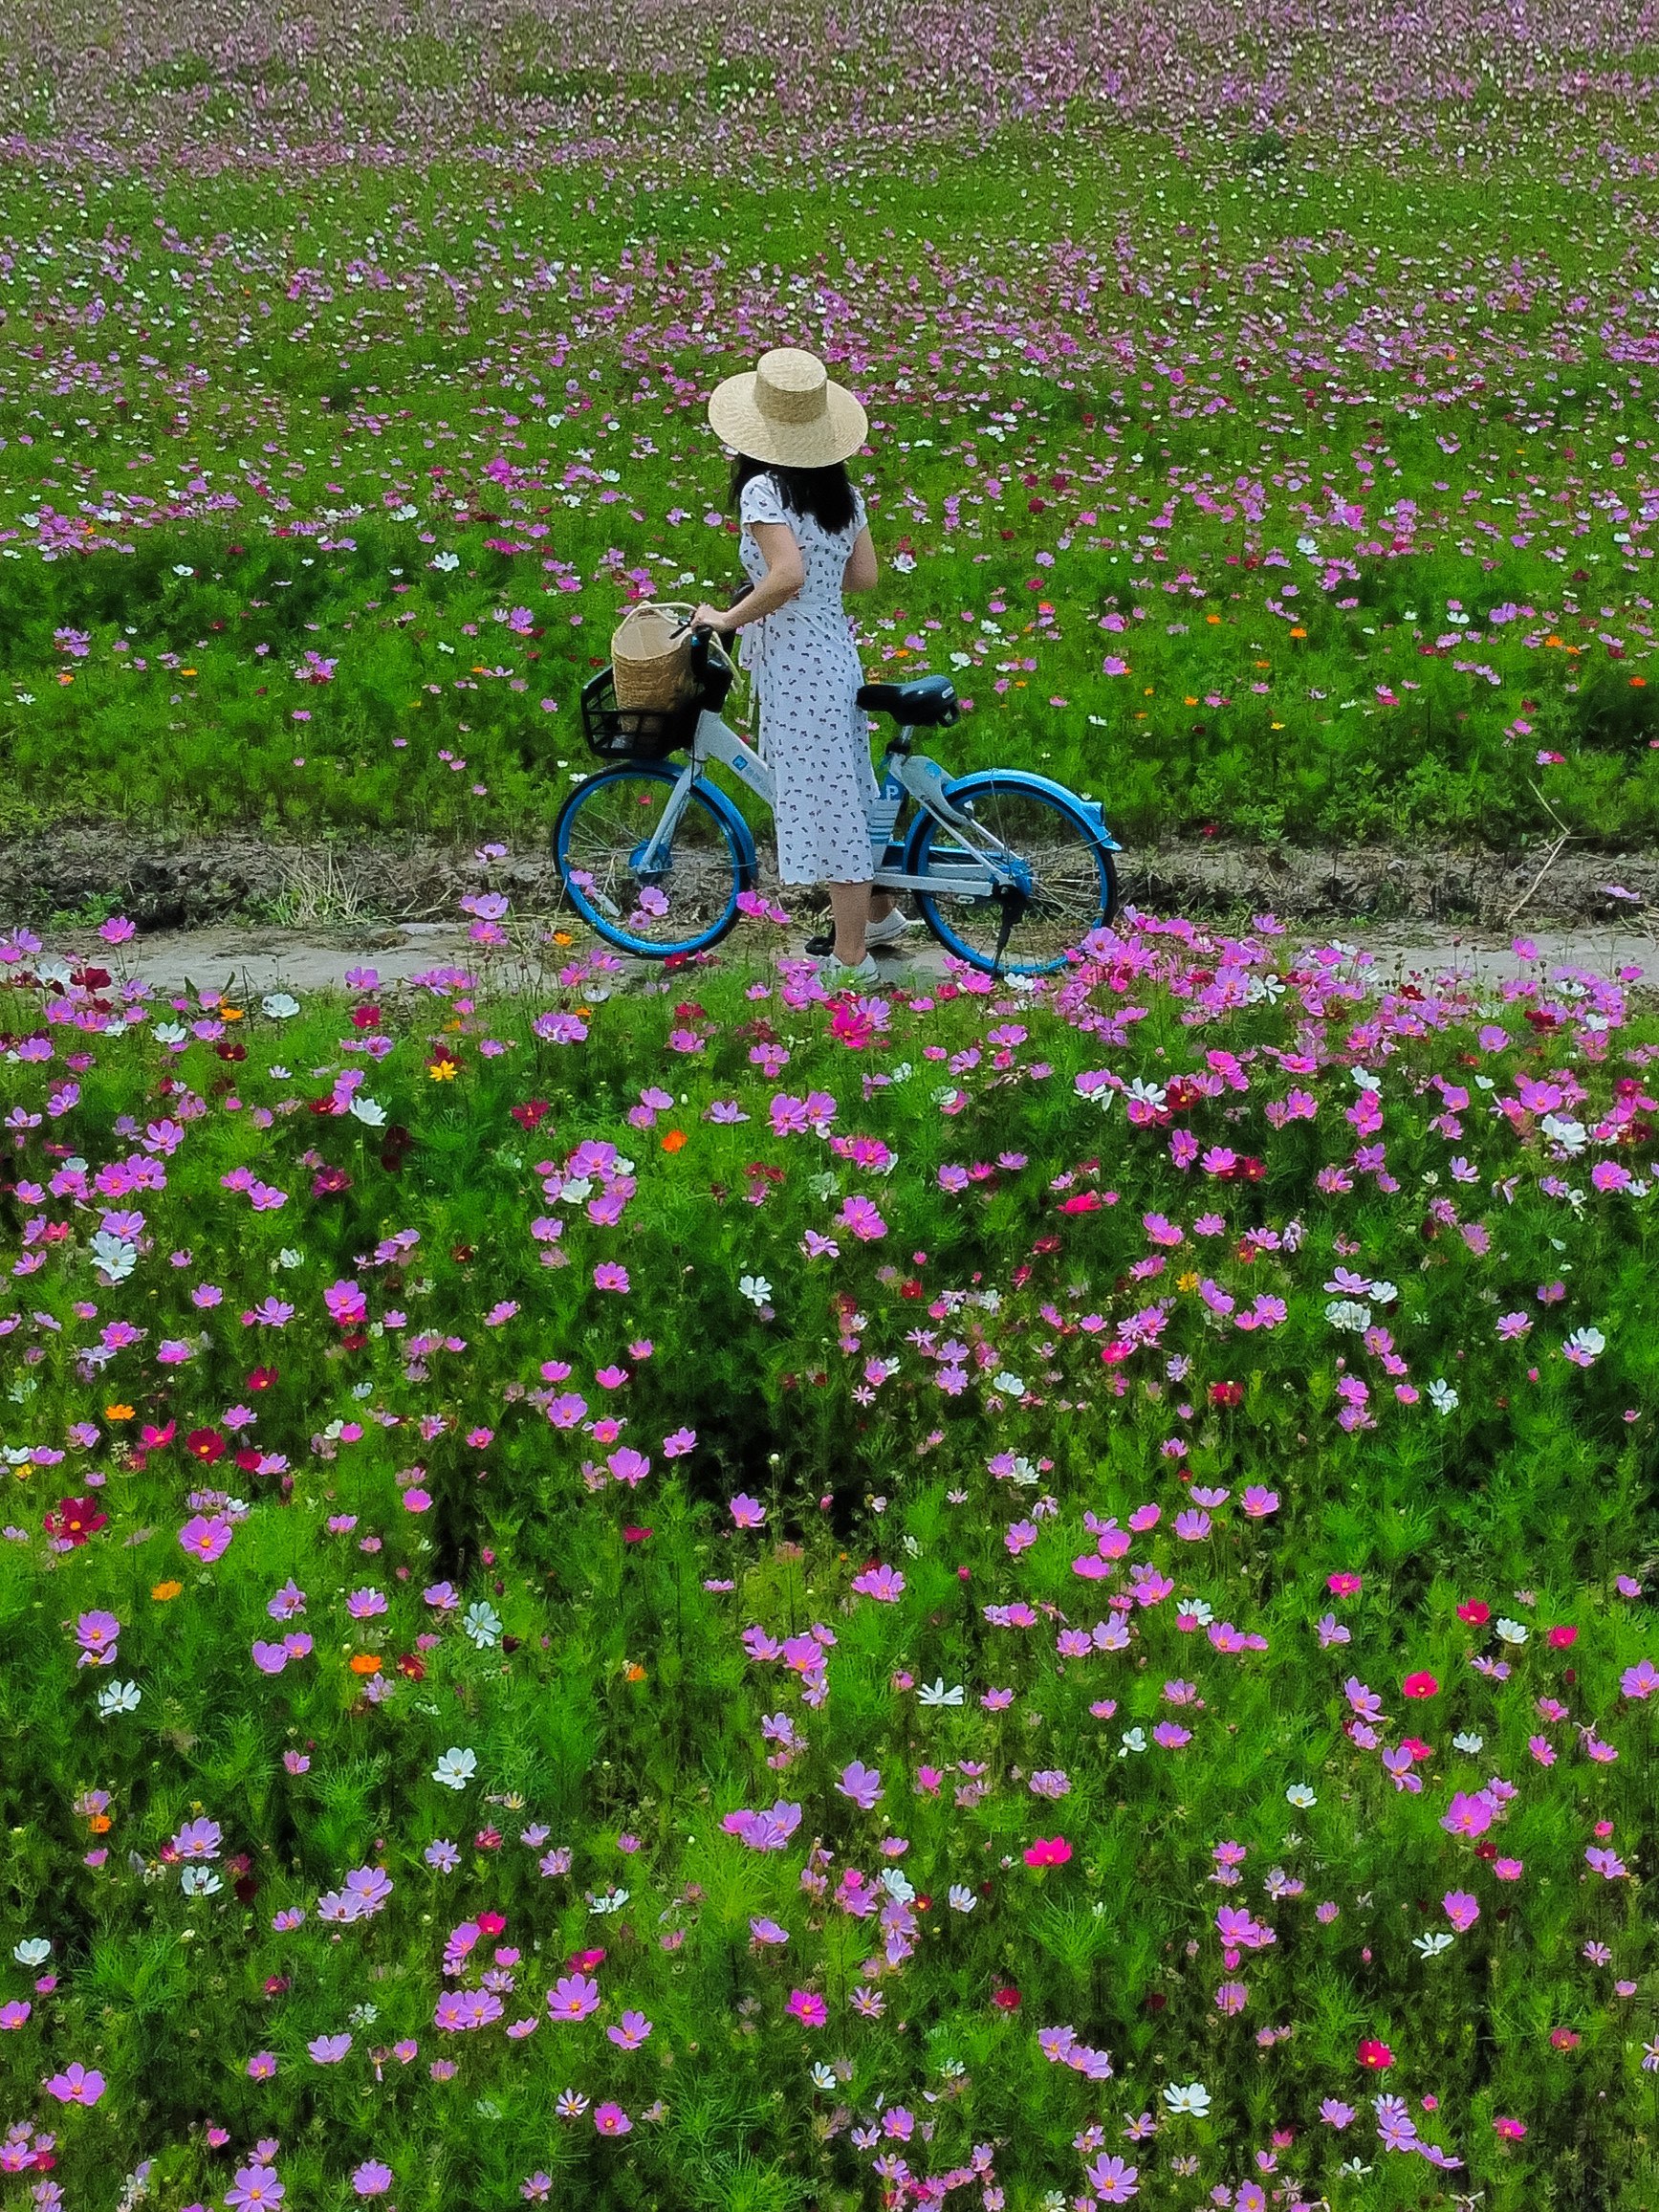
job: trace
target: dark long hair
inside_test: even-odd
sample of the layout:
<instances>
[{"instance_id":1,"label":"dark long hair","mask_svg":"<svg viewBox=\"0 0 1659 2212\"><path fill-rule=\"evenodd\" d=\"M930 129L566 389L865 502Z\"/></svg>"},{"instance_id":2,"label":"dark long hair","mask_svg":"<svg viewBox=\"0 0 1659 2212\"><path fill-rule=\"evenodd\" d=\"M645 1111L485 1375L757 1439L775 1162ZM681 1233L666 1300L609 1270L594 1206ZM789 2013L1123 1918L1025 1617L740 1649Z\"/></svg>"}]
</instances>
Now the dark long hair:
<instances>
[{"instance_id":1,"label":"dark long hair","mask_svg":"<svg viewBox=\"0 0 1659 2212\"><path fill-rule=\"evenodd\" d=\"M855 494L844 462L818 468L795 468L768 463L738 453L732 462L729 504L734 513L739 509L743 490L755 476L770 475L776 485L787 512L812 519L829 536L848 529L856 515Z\"/></svg>"}]
</instances>

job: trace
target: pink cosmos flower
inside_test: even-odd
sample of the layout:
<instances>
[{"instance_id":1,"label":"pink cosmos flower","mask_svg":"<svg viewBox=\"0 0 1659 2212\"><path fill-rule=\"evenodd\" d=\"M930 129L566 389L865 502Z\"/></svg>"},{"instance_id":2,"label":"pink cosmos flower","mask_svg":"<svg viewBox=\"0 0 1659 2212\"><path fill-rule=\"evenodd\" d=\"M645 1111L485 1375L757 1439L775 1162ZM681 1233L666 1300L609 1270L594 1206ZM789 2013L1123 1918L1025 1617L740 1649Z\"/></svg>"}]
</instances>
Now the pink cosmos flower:
<instances>
[{"instance_id":1,"label":"pink cosmos flower","mask_svg":"<svg viewBox=\"0 0 1659 2212\"><path fill-rule=\"evenodd\" d=\"M1072 1847L1062 1835L1050 1839L1039 1836L1023 1852L1024 1861L1029 1867L1037 1868L1062 1865L1069 1862L1073 1855Z\"/></svg>"},{"instance_id":2,"label":"pink cosmos flower","mask_svg":"<svg viewBox=\"0 0 1659 2212\"><path fill-rule=\"evenodd\" d=\"M1453 1928L1460 1932L1467 1930L1479 1918L1480 1909L1477 1899L1466 1893L1454 1891L1446 1894L1443 1899L1443 1906Z\"/></svg>"},{"instance_id":3,"label":"pink cosmos flower","mask_svg":"<svg viewBox=\"0 0 1659 2212\"><path fill-rule=\"evenodd\" d=\"M600 1996L598 1982L580 1973L560 1977L547 1996L548 2012L557 2021L579 2022L590 2016L599 2006Z\"/></svg>"},{"instance_id":4,"label":"pink cosmos flower","mask_svg":"<svg viewBox=\"0 0 1659 2212\"><path fill-rule=\"evenodd\" d=\"M633 2124L625 2111L613 2101L606 2101L596 2108L593 2114L596 2130L602 2135L619 2137L630 2132Z\"/></svg>"},{"instance_id":5,"label":"pink cosmos flower","mask_svg":"<svg viewBox=\"0 0 1659 2212\"><path fill-rule=\"evenodd\" d=\"M740 1494L730 1500L729 1510L736 1526L743 1529L759 1528L766 1521L766 1509L759 1501L745 1494Z\"/></svg>"},{"instance_id":6,"label":"pink cosmos flower","mask_svg":"<svg viewBox=\"0 0 1659 2212\"><path fill-rule=\"evenodd\" d=\"M866 1569L853 1579L850 1586L853 1592L884 1603L896 1602L906 1588L905 1576L896 1569L884 1564Z\"/></svg>"},{"instance_id":7,"label":"pink cosmos flower","mask_svg":"<svg viewBox=\"0 0 1659 2212\"><path fill-rule=\"evenodd\" d=\"M815 2028L824 2026L827 2020L827 2008L824 1999L819 1994L794 1989L790 1994L785 2006L785 2013L799 2022L802 2026Z\"/></svg>"},{"instance_id":8,"label":"pink cosmos flower","mask_svg":"<svg viewBox=\"0 0 1659 2212\"><path fill-rule=\"evenodd\" d=\"M180 1531L178 1541L183 1548L207 1565L218 1560L229 1546L233 1533L230 1522L220 1515L205 1516L199 1514L192 1517Z\"/></svg>"},{"instance_id":9,"label":"pink cosmos flower","mask_svg":"<svg viewBox=\"0 0 1659 2212\"><path fill-rule=\"evenodd\" d=\"M369 2159L359 2165L353 2172L351 2179L354 2191L357 2196L366 2199L383 2194L389 2189L393 2177L389 2166L378 2159Z\"/></svg>"},{"instance_id":10,"label":"pink cosmos flower","mask_svg":"<svg viewBox=\"0 0 1659 2212\"><path fill-rule=\"evenodd\" d=\"M619 2048L629 2051L638 2048L650 2037L653 2024L639 2010L624 2010L619 2023L606 2028L606 2038Z\"/></svg>"},{"instance_id":11,"label":"pink cosmos flower","mask_svg":"<svg viewBox=\"0 0 1659 2212\"><path fill-rule=\"evenodd\" d=\"M85 2068L80 2062L74 2062L66 2070L53 2075L45 2085L49 2093L60 2102L76 2104L85 2107L95 2106L102 2096L105 2087L104 2077L98 2071Z\"/></svg>"},{"instance_id":12,"label":"pink cosmos flower","mask_svg":"<svg viewBox=\"0 0 1659 2212\"><path fill-rule=\"evenodd\" d=\"M880 1770L868 1768L861 1762L855 1761L844 1769L836 1786L838 1793L849 1799L862 1809L868 1810L883 1797Z\"/></svg>"}]
</instances>

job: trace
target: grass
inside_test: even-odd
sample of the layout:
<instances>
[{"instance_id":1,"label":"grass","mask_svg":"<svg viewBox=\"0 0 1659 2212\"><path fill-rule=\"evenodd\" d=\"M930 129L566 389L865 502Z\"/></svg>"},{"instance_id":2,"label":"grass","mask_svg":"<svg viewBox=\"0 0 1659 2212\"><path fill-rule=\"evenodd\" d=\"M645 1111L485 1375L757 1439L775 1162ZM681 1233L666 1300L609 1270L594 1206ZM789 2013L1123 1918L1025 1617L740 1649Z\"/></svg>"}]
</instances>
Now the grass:
<instances>
[{"instance_id":1,"label":"grass","mask_svg":"<svg viewBox=\"0 0 1659 2212\"><path fill-rule=\"evenodd\" d=\"M738 573L701 395L762 341L812 342L870 399L876 427L862 463L887 574L862 636L872 673L945 668L974 704L952 758L1037 765L1098 796L1127 843L1203 831L1253 840L1528 845L1561 821L1593 845L1640 847L1657 820L1648 515L1658 511L1643 299L1604 183L1488 151L1477 172L1310 141L1271 161L1243 140L1190 146L1118 132L1104 157L1010 129L993 164L938 153L836 186L509 178L453 159L426 172L164 183L158 203L116 176L92 195L25 178L11 203L15 252L0 298L32 339L0 380L0 748L11 833L88 818L132 832L152 824L523 839L584 766L575 699L629 596L723 593ZM307 650L334 665L327 681L300 682Z\"/></svg>"}]
</instances>

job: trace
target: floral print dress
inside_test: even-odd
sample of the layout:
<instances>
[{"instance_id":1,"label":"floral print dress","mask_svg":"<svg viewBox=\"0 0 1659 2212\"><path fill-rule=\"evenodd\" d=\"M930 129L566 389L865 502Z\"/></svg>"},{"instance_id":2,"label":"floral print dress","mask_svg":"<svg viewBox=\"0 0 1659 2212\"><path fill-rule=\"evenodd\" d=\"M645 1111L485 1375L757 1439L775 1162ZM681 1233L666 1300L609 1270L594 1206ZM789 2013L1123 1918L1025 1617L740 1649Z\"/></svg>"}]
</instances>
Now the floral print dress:
<instances>
[{"instance_id":1,"label":"floral print dress","mask_svg":"<svg viewBox=\"0 0 1659 2212\"><path fill-rule=\"evenodd\" d=\"M855 700L863 678L840 591L846 564L866 517L862 499L855 493L855 517L843 531L833 534L785 508L776 480L765 474L751 479L741 493L739 552L751 582L759 583L767 567L750 525L781 522L800 547L805 580L794 600L741 631L741 657L753 681L759 712L761 751L774 775L779 874L785 885L870 882L873 870L867 814L878 797L866 722Z\"/></svg>"}]
</instances>

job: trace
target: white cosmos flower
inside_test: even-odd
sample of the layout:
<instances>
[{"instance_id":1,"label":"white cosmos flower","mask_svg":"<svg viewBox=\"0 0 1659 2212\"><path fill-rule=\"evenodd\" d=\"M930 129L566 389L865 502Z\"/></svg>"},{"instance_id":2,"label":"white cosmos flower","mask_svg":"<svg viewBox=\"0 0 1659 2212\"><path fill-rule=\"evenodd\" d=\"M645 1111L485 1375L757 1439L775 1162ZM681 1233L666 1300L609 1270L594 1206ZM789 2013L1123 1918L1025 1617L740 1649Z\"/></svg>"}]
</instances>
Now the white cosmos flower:
<instances>
[{"instance_id":1,"label":"white cosmos flower","mask_svg":"<svg viewBox=\"0 0 1659 2212\"><path fill-rule=\"evenodd\" d=\"M274 1019L285 1020L297 1015L300 1011L299 1002L289 994L280 992L268 995L261 1000L262 1010L267 1017Z\"/></svg>"},{"instance_id":2,"label":"white cosmos flower","mask_svg":"<svg viewBox=\"0 0 1659 2212\"><path fill-rule=\"evenodd\" d=\"M117 1681L104 1686L98 1693L98 1707L100 1719L107 1719L118 1714L129 1713L137 1709L141 1701L142 1693L135 1682L129 1680L124 1682Z\"/></svg>"},{"instance_id":3,"label":"white cosmos flower","mask_svg":"<svg viewBox=\"0 0 1659 2212\"><path fill-rule=\"evenodd\" d=\"M837 2077L832 2067L820 2062L814 2065L811 2071L814 2084L821 2092L833 2092L837 2086Z\"/></svg>"},{"instance_id":4,"label":"white cosmos flower","mask_svg":"<svg viewBox=\"0 0 1659 2212\"><path fill-rule=\"evenodd\" d=\"M1207 2087L1199 2081L1186 2085L1167 2085L1163 2092L1164 2101L1171 2113L1188 2113L1197 2117L1203 2117L1209 2111L1211 2097Z\"/></svg>"},{"instance_id":5,"label":"white cosmos flower","mask_svg":"<svg viewBox=\"0 0 1659 2212\"><path fill-rule=\"evenodd\" d=\"M1454 1940L1453 1935L1444 1930L1419 1936L1412 1938L1413 1944L1426 1959L1437 1956L1452 1946Z\"/></svg>"},{"instance_id":6,"label":"white cosmos flower","mask_svg":"<svg viewBox=\"0 0 1659 2212\"><path fill-rule=\"evenodd\" d=\"M352 1098L349 1107L349 1113L366 1127L379 1128L384 1125L387 1119L385 1108L377 1101L369 1096L359 1094Z\"/></svg>"},{"instance_id":7,"label":"white cosmos flower","mask_svg":"<svg viewBox=\"0 0 1659 2212\"><path fill-rule=\"evenodd\" d=\"M434 556L429 563L429 567L441 573L451 573L460 566L459 557L451 552L443 552Z\"/></svg>"},{"instance_id":8,"label":"white cosmos flower","mask_svg":"<svg viewBox=\"0 0 1659 2212\"><path fill-rule=\"evenodd\" d=\"M772 1287L767 1278L746 1275L740 1279L738 1286L740 1295L757 1307L769 1303L772 1295Z\"/></svg>"},{"instance_id":9,"label":"white cosmos flower","mask_svg":"<svg viewBox=\"0 0 1659 2212\"><path fill-rule=\"evenodd\" d=\"M50 1940L42 1938L32 1938L21 1940L13 1947L12 1956L17 1963L29 1969L38 1969L52 1954L52 1944Z\"/></svg>"},{"instance_id":10,"label":"white cosmos flower","mask_svg":"<svg viewBox=\"0 0 1659 2212\"><path fill-rule=\"evenodd\" d=\"M1466 1731L1455 1735L1452 1740L1453 1748L1466 1755L1472 1756L1478 1753L1483 1747L1484 1740L1480 1735Z\"/></svg>"},{"instance_id":11,"label":"white cosmos flower","mask_svg":"<svg viewBox=\"0 0 1659 2212\"><path fill-rule=\"evenodd\" d=\"M1426 1394L1430 1401L1442 1415L1448 1415L1456 1409L1459 1402L1458 1392L1443 1379L1437 1379L1428 1385Z\"/></svg>"},{"instance_id":12,"label":"white cosmos flower","mask_svg":"<svg viewBox=\"0 0 1659 2212\"><path fill-rule=\"evenodd\" d=\"M924 1685L917 1693L918 1702L925 1707L961 1707L964 1702L964 1686L959 1684L947 1689L940 1675L931 1684Z\"/></svg>"},{"instance_id":13,"label":"white cosmos flower","mask_svg":"<svg viewBox=\"0 0 1659 2212\"><path fill-rule=\"evenodd\" d=\"M447 1787L457 1791L463 1790L477 1769L477 1754L469 1748L452 1747L441 1755L432 1774L433 1780Z\"/></svg>"},{"instance_id":14,"label":"white cosmos flower","mask_svg":"<svg viewBox=\"0 0 1659 2212\"><path fill-rule=\"evenodd\" d=\"M948 1894L948 1903L953 1911L963 1914L971 1914L976 1907L977 1899L973 1891L961 1883L950 1886Z\"/></svg>"},{"instance_id":15,"label":"white cosmos flower","mask_svg":"<svg viewBox=\"0 0 1659 2212\"><path fill-rule=\"evenodd\" d=\"M1335 1328L1358 1334L1370 1327L1372 1316L1368 1306L1355 1300L1343 1299L1332 1301L1325 1305L1324 1313L1327 1323Z\"/></svg>"},{"instance_id":16,"label":"white cosmos flower","mask_svg":"<svg viewBox=\"0 0 1659 2212\"><path fill-rule=\"evenodd\" d=\"M89 1255L98 1270L112 1283L123 1281L131 1274L137 1263L138 1254L135 1246L106 1231L98 1230L89 1240Z\"/></svg>"},{"instance_id":17,"label":"white cosmos flower","mask_svg":"<svg viewBox=\"0 0 1659 2212\"><path fill-rule=\"evenodd\" d=\"M1144 1753L1147 1747L1145 1730L1138 1725L1124 1732L1122 1739L1122 1744L1118 1756L1124 1758L1132 1752L1137 1754Z\"/></svg>"},{"instance_id":18,"label":"white cosmos flower","mask_svg":"<svg viewBox=\"0 0 1659 2212\"><path fill-rule=\"evenodd\" d=\"M209 1867L187 1866L181 1871L181 1887L186 1896L207 1896L219 1893L223 1887L222 1878Z\"/></svg>"},{"instance_id":19,"label":"white cosmos flower","mask_svg":"<svg viewBox=\"0 0 1659 2212\"><path fill-rule=\"evenodd\" d=\"M464 1632L476 1648L481 1650L493 1648L502 1632L503 1622L488 1603L479 1601L469 1607L462 1622Z\"/></svg>"},{"instance_id":20,"label":"white cosmos flower","mask_svg":"<svg viewBox=\"0 0 1659 2212\"><path fill-rule=\"evenodd\" d=\"M1318 1803L1316 1793L1308 1785L1299 1783L1290 1785L1286 1790L1285 1795L1288 1802L1294 1807L1303 1809L1311 1807Z\"/></svg>"},{"instance_id":21,"label":"white cosmos flower","mask_svg":"<svg viewBox=\"0 0 1659 2212\"><path fill-rule=\"evenodd\" d=\"M168 1045L183 1044L189 1034L184 1026L174 1022L155 1024L152 1033L158 1042Z\"/></svg>"},{"instance_id":22,"label":"white cosmos flower","mask_svg":"<svg viewBox=\"0 0 1659 2212\"><path fill-rule=\"evenodd\" d=\"M1506 1616L1498 1619L1495 1625L1495 1632L1506 1643L1518 1646L1528 1639L1528 1631L1524 1625L1514 1619Z\"/></svg>"},{"instance_id":23,"label":"white cosmos flower","mask_svg":"<svg viewBox=\"0 0 1659 2212\"><path fill-rule=\"evenodd\" d=\"M587 1900L593 1913L603 1916L617 1913L628 1902L630 1894L626 1888L609 1890L601 1895L589 1894Z\"/></svg>"}]
</instances>

